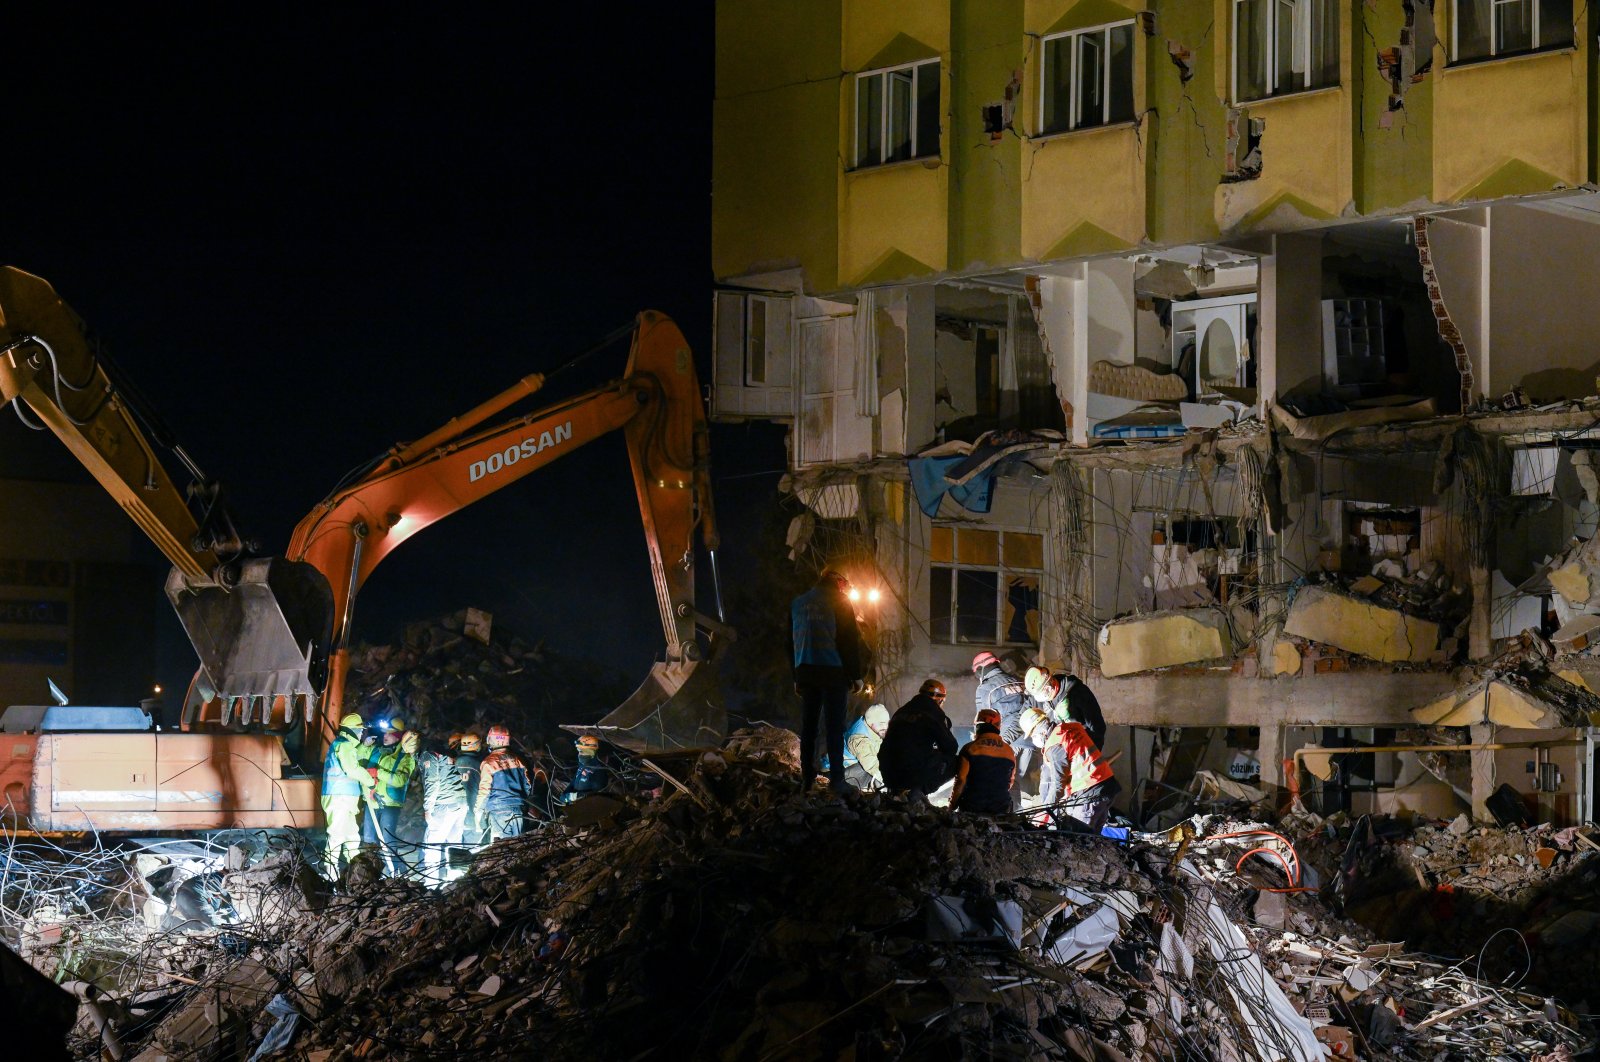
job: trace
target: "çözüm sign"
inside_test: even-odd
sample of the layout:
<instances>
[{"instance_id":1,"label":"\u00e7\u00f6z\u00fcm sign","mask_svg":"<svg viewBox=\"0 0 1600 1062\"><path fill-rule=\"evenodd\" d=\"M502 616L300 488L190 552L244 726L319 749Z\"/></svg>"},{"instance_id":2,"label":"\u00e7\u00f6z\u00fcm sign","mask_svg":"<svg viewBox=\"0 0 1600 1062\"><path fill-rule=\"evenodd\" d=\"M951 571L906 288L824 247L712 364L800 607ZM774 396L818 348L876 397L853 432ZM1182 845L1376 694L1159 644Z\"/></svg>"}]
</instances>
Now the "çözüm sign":
<instances>
[{"instance_id":1,"label":"\u00e7\u00f6z\u00fcm sign","mask_svg":"<svg viewBox=\"0 0 1600 1062\"><path fill-rule=\"evenodd\" d=\"M469 467L469 481L473 482L496 473L526 458L530 458L545 449L569 440L572 435L572 423L569 421L549 431L542 432L537 438L531 436L506 447L504 451L489 455L486 459L473 461Z\"/></svg>"}]
</instances>

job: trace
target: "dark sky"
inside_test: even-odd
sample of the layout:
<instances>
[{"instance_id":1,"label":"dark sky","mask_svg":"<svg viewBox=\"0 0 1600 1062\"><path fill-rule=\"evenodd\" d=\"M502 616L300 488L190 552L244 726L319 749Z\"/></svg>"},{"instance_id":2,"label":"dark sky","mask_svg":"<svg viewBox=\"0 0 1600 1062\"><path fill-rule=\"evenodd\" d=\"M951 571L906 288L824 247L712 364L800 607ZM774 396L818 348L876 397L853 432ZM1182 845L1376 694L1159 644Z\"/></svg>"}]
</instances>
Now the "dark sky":
<instances>
[{"instance_id":1,"label":"dark sky","mask_svg":"<svg viewBox=\"0 0 1600 1062\"><path fill-rule=\"evenodd\" d=\"M611 5L569 5L563 23L533 28L483 4L430 9L430 15L271 7L234 21L95 7L7 14L13 62L2 136L9 157L0 173L0 260L42 275L85 318L207 472L230 489L243 524L278 553L296 522L350 467L471 407L527 373L552 368L648 306L676 317L707 368L711 282L709 266L712 5L631 6L624 26ZM616 434L443 522L398 550L368 583L356 610L358 636L385 638L403 623L474 603L527 634L605 657L640 677L661 641L625 453ZM771 496L783 455L773 432L728 427L713 438L720 499L731 525L729 555L760 499ZM581 380L563 379L545 401L620 373L626 350L618 349ZM0 444L17 456L33 446L8 412L0 417Z\"/></svg>"}]
</instances>

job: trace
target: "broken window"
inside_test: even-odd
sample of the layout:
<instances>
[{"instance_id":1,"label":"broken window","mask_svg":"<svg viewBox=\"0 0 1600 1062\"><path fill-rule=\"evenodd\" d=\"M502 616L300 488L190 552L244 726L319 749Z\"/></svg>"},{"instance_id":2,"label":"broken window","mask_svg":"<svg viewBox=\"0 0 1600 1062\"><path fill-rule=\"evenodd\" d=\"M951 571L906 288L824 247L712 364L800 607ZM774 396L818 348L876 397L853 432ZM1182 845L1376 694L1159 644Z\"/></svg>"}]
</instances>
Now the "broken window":
<instances>
[{"instance_id":1,"label":"broken window","mask_svg":"<svg viewBox=\"0 0 1600 1062\"><path fill-rule=\"evenodd\" d=\"M1133 120L1133 21L1048 36L1042 41L1040 135Z\"/></svg>"},{"instance_id":2,"label":"broken window","mask_svg":"<svg viewBox=\"0 0 1600 1062\"><path fill-rule=\"evenodd\" d=\"M930 640L944 644L1035 645L1039 642L1040 587L1043 564L1043 537L1038 533L981 528L935 525L930 548Z\"/></svg>"},{"instance_id":3,"label":"broken window","mask_svg":"<svg viewBox=\"0 0 1600 1062\"><path fill-rule=\"evenodd\" d=\"M1569 47L1574 43L1573 0L1457 0L1453 24L1455 60L1460 61L1489 58L1549 48Z\"/></svg>"},{"instance_id":4,"label":"broken window","mask_svg":"<svg viewBox=\"0 0 1600 1062\"><path fill-rule=\"evenodd\" d=\"M940 134L940 62L936 59L858 74L856 81L855 168L862 168L911 159L938 155Z\"/></svg>"},{"instance_id":5,"label":"broken window","mask_svg":"<svg viewBox=\"0 0 1600 1062\"><path fill-rule=\"evenodd\" d=\"M1339 5L1333 0L1235 0L1233 33L1234 57L1234 101L1239 102L1339 84Z\"/></svg>"}]
</instances>

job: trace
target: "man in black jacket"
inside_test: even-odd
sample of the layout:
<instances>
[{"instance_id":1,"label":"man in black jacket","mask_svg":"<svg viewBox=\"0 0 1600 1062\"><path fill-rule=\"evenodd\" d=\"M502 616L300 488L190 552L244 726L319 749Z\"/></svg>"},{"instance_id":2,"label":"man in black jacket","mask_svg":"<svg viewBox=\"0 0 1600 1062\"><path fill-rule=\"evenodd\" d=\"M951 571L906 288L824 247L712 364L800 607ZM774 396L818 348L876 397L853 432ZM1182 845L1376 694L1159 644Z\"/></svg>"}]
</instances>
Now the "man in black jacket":
<instances>
[{"instance_id":1,"label":"man in black jacket","mask_svg":"<svg viewBox=\"0 0 1600 1062\"><path fill-rule=\"evenodd\" d=\"M885 788L894 791L916 791L926 794L932 793L955 775L957 747L951 724L942 707L946 692L942 682L930 679L923 683L919 693L897 711L890 721L879 755Z\"/></svg>"},{"instance_id":2,"label":"man in black jacket","mask_svg":"<svg viewBox=\"0 0 1600 1062\"><path fill-rule=\"evenodd\" d=\"M1106 724L1097 699L1087 685L1075 676L1067 674L1052 674L1044 668L1030 667L1025 677L1025 687L1027 692L1056 723L1076 722L1086 729L1097 748L1104 748Z\"/></svg>"},{"instance_id":3,"label":"man in black jacket","mask_svg":"<svg viewBox=\"0 0 1600 1062\"><path fill-rule=\"evenodd\" d=\"M795 691L802 698L801 773L803 787L808 788L816 776L816 732L820 718L825 723L830 782L836 790L845 787L844 745L845 713L849 693L860 684L864 671L864 653L854 611L848 599L848 580L840 573L827 568L812 589L794 599L791 605L792 662Z\"/></svg>"}]
</instances>

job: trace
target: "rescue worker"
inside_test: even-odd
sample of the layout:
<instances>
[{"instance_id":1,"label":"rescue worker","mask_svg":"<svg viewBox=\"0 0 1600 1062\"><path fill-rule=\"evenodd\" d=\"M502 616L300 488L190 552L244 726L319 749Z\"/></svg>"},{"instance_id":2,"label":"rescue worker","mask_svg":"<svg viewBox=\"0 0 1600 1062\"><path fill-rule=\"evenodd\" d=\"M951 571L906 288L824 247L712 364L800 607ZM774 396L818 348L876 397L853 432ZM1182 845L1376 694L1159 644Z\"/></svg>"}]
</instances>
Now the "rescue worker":
<instances>
[{"instance_id":1,"label":"rescue worker","mask_svg":"<svg viewBox=\"0 0 1600 1062\"><path fill-rule=\"evenodd\" d=\"M848 580L835 570L825 568L812 589L794 599L790 606L793 677L795 692L802 698L801 757L801 786L808 789L817 775L816 734L819 722L824 722L830 781L836 789L845 785L843 749L847 698L852 690L860 688L864 667L862 643L853 608L847 598Z\"/></svg>"},{"instance_id":2,"label":"rescue worker","mask_svg":"<svg viewBox=\"0 0 1600 1062\"><path fill-rule=\"evenodd\" d=\"M583 735L576 740L575 744L578 756L578 764L572 780L560 798L562 803L569 804L586 796L602 792L610 785L610 771L599 761L600 741L592 735Z\"/></svg>"},{"instance_id":3,"label":"rescue worker","mask_svg":"<svg viewBox=\"0 0 1600 1062\"><path fill-rule=\"evenodd\" d=\"M375 799L378 841L389 876L402 876L408 869L400 850L399 825L411 780L416 768L415 756L421 737L414 731L405 731L394 743L386 743L382 752L373 763L377 785Z\"/></svg>"},{"instance_id":4,"label":"rescue worker","mask_svg":"<svg viewBox=\"0 0 1600 1062\"><path fill-rule=\"evenodd\" d=\"M361 808L369 803L375 783L361 762L363 720L359 714L349 713L342 718L338 732L325 757L322 782L322 806L325 816L327 839L324 871L329 880L339 879L342 867L359 852L361 840Z\"/></svg>"},{"instance_id":5,"label":"rescue worker","mask_svg":"<svg viewBox=\"0 0 1600 1062\"><path fill-rule=\"evenodd\" d=\"M1042 824L1052 817L1058 826L1082 831L1099 832L1108 819L1112 801L1122 788L1084 725L1074 721L1054 722L1038 707L1023 712L1022 723L1036 745L1043 750L1041 785Z\"/></svg>"},{"instance_id":6,"label":"rescue worker","mask_svg":"<svg viewBox=\"0 0 1600 1062\"><path fill-rule=\"evenodd\" d=\"M1006 669L993 652L985 651L977 654L972 661L972 671L977 680L974 709L979 713L986 709L998 711L1000 736L1012 749L1017 767L1013 788L1014 796L1020 797L1020 787L1036 760L1038 753L1027 734L1022 732L1019 720L1022 712L1033 703L1022 680Z\"/></svg>"},{"instance_id":7,"label":"rescue worker","mask_svg":"<svg viewBox=\"0 0 1600 1062\"><path fill-rule=\"evenodd\" d=\"M945 686L937 680L929 679L923 683L917 695L900 708L890 720L878 753L885 788L897 791L914 791L930 795L954 775L957 746L951 724L942 707L946 694Z\"/></svg>"},{"instance_id":8,"label":"rescue worker","mask_svg":"<svg viewBox=\"0 0 1600 1062\"><path fill-rule=\"evenodd\" d=\"M509 748L511 739L507 727L496 726L490 728L486 739L490 752L481 765L477 805L482 821L487 825L489 842L521 835L532 794L529 772L523 762Z\"/></svg>"},{"instance_id":9,"label":"rescue worker","mask_svg":"<svg viewBox=\"0 0 1600 1062\"><path fill-rule=\"evenodd\" d=\"M435 739L418 755L417 772L421 779L423 810L426 825L422 858L424 879L427 884L442 885L448 880L449 846L460 844L468 810L468 798L464 778L458 768L448 742L441 744ZM460 735L452 735L451 740L459 744Z\"/></svg>"},{"instance_id":10,"label":"rescue worker","mask_svg":"<svg viewBox=\"0 0 1600 1062\"><path fill-rule=\"evenodd\" d=\"M1000 731L1001 715L995 708L979 709L974 739L962 747L958 755L956 776L950 804L956 810L992 815L1005 814L1011 810L1011 792L1017 768L1016 756L1011 747L1002 737Z\"/></svg>"},{"instance_id":11,"label":"rescue worker","mask_svg":"<svg viewBox=\"0 0 1600 1062\"><path fill-rule=\"evenodd\" d=\"M483 757L481 736L473 732L467 732L461 735L458 753L455 757L456 770L461 777L466 796L467 812L462 837L462 843L473 846L484 843L484 824L479 809L478 794L481 768Z\"/></svg>"},{"instance_id":12,"label":"rescue worker","mask_svg":"<svg viewBox=\"0 0 1600 1062\"><path fill-rule=\"evenodd\" d=\"M1027 692L1057 722L1076 722L1084 726L1097 748L1103 746L1106 734L1106 724L1097 699L1087 685L1074 676L1066 674L1052 674L1042 667L1030 667L1023 681Z\"/></svg>"},{"instance_id":13,"label":"rescue worker","mask_svg":"<svg viewBox=\"0 0 1600 1062\"><path fill-rule=\"evenodd\" d=\"M845 777L847 782L862 789L883 787L883 779L879 756L884 736L890 723L890 714L884 704L874 704L850 727L845 736Z\"/></svg>"},{"instance_id":14,"label":"rescue worker","mask_svg":"<svg viewBox=\"0 0 1600 1062\"><path fill-rule=\"evenodd\" d=\"M376 726L368 728L363 737L362 763L373 783L373 790L367 805L367 812L362 824L361 844L365 847L380 847L376 792L378 783L377 766L378 760L388 749L398 746L405 729L405 722L397 717L379 722Z\"/></svg>"}]
</instances>

